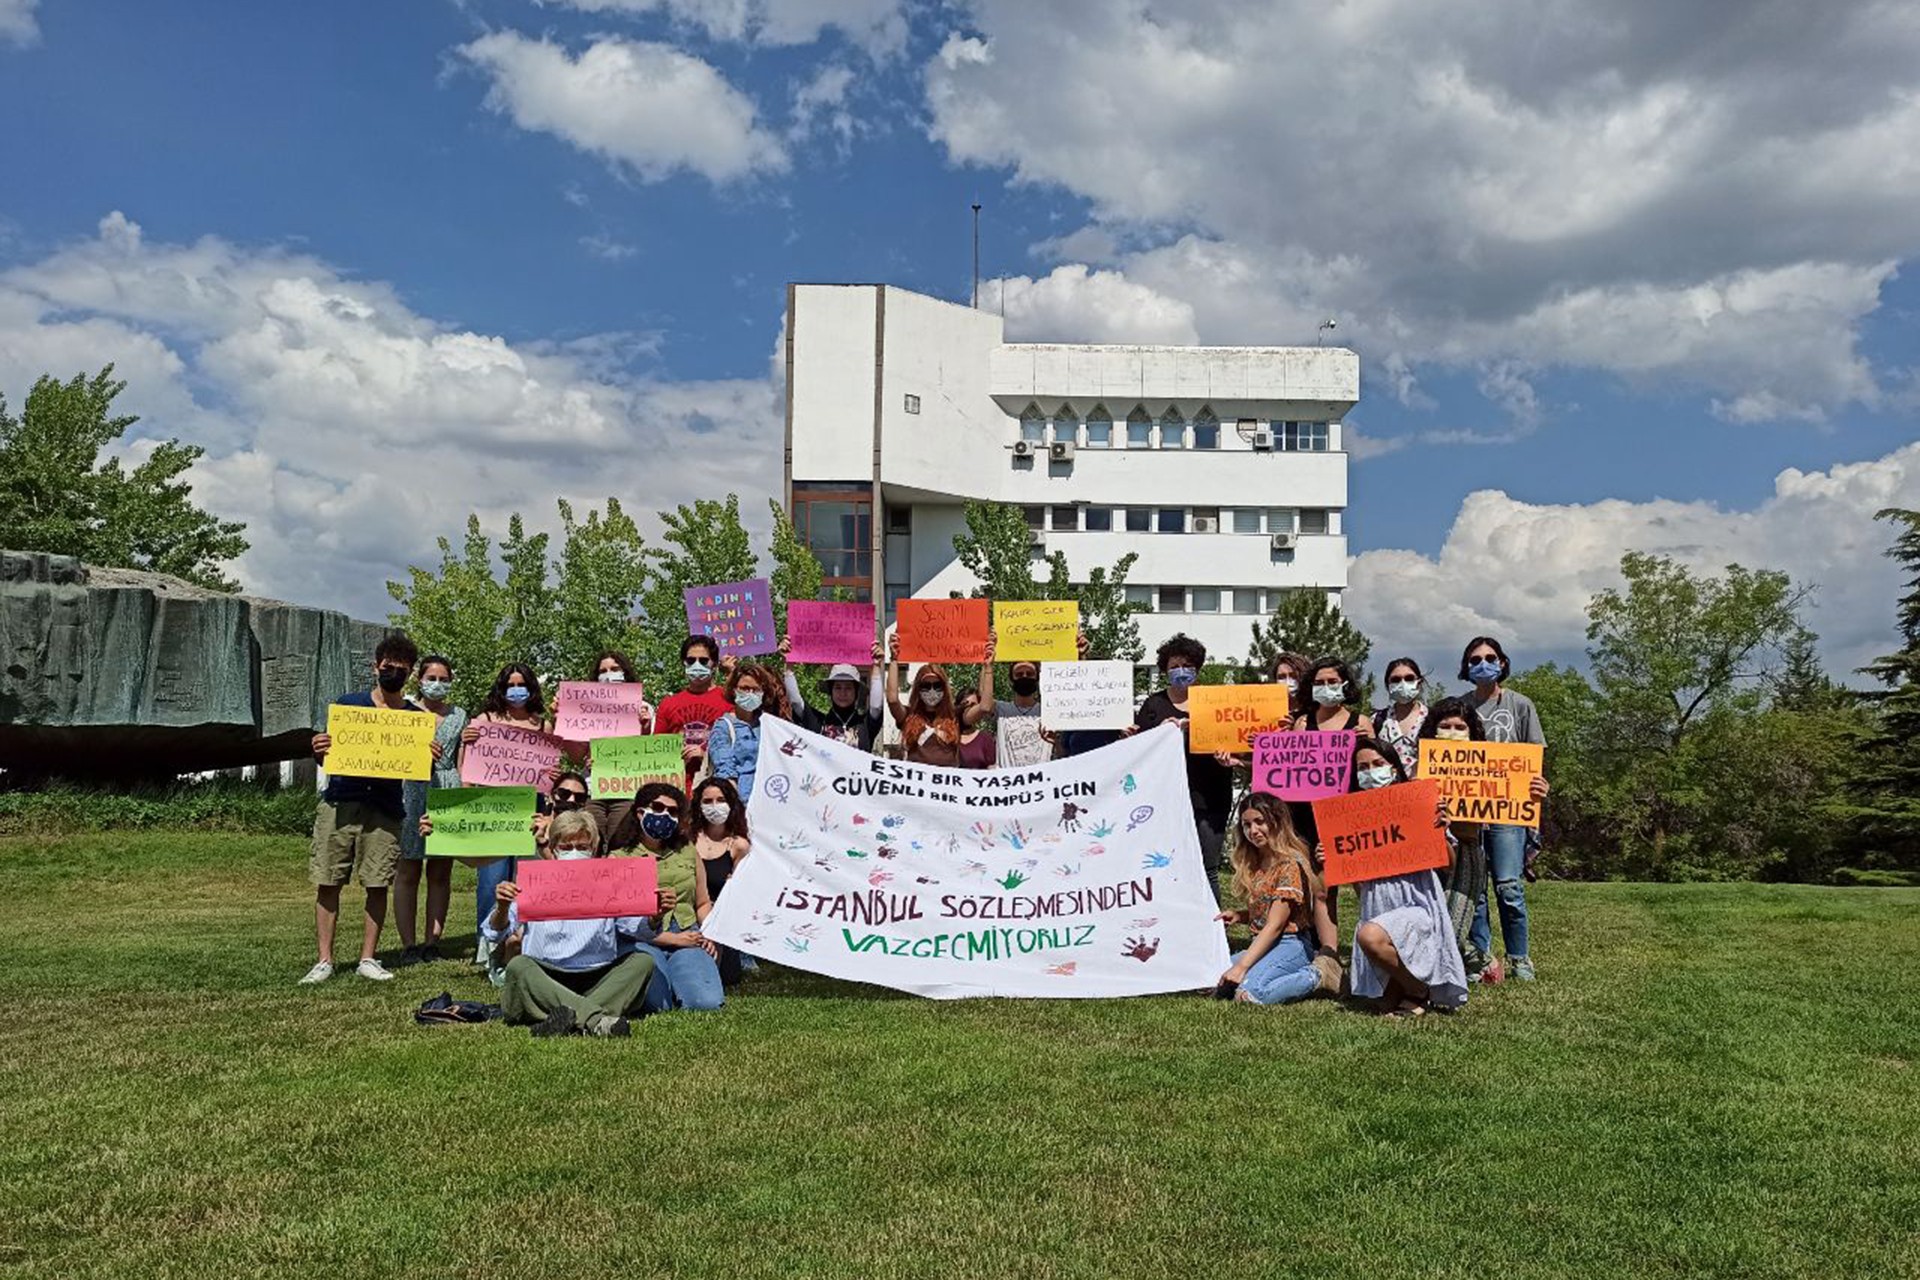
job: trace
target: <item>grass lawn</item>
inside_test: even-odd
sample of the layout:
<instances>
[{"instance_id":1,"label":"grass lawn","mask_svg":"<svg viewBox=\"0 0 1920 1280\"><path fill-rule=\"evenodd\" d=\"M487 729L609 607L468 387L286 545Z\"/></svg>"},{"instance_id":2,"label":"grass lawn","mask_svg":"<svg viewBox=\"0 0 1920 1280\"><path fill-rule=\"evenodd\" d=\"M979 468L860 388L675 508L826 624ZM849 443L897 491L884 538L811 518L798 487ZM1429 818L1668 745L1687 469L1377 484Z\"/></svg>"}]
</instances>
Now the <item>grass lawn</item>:
<instances>
[{"instance_id":1,"label":"grass lawn","mask_svg":"<svg viewBox=\"0 0 1920 1280\"><path fill-rule=\"evenodd\" d=\"M444 988L479 998L492 988L455 962L408 970L383 986L345 975L314 991L293 986L312 958L303 840L145 833L0 842L4 1024L0 1024L0 1275L41 1277L1020 1276L1683 1276L1920 1275L1920 890L1545 884L1532 894L1541 982L1480 991L1458 1017L1386 1022L1325 1002L1263 1011L1192 998L1081 1002L929 1002L778 970L762 971L724 1011L649 1019L630 1041L534 1041L517 1028L415 1028L408 1010ZM342 952L357 943L359 898L349 891ZM471 902L471 872L457 872L455 905Z\"/></svg>"}]
</instances>

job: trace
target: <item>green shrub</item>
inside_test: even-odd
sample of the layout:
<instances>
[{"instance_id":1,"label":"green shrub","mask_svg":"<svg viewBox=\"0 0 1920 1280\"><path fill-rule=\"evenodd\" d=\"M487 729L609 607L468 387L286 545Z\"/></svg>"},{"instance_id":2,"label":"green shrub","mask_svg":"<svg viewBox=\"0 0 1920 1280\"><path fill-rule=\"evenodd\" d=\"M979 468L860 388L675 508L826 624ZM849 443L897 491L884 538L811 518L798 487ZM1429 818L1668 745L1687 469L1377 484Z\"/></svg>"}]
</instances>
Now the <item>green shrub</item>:
<instances>
[{"instance_id":1,"label":"green shrub","mask_svg":"<svg viewBox=\"0 0 1920 1280\"><path fill-rule=\"evenodd\" d=\"M317 799L313 791L299 787L288 789L228 777L127 788L58 782L36 790L0 791L0 835L14 836L116 830L187 830L298 835L311 831Z\"/></svg>"}]
</instances>

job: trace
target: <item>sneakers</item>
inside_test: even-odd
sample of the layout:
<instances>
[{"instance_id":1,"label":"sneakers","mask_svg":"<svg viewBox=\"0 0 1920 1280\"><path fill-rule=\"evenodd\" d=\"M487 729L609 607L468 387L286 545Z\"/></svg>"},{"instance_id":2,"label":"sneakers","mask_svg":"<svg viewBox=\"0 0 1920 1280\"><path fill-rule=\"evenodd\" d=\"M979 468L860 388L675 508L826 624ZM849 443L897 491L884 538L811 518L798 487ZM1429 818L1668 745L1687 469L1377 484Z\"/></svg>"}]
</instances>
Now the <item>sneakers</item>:
<instances>
[{"instance_id":1,"label":"sneakers","mask_svg":"<svg viewBox=\"0 0 1920 1280\"><path fill-rule=\"evenodd\" d=\"M376 958L368 958L360 961L357 966L356 971L359 976L366 979L377 981L388 981L393 979L395 975L384 966Z\"/></svg>"},{"instance_id":2,"label":"sneakers","mask_svg":"<svg viewBox=\"0 0 1920 1280\"><path fill-rule=\"evenodd\" d=\"M1534 966L1529 957L1509 957L1511 968L1511 975L1516 981L1531 982L1536 980L1536 976Z\"/></svg>"},{"instance_id":3,"label":"sneakers","mask_svg":"<svg viewBox=\"0 0 1920 1280\"><path fill-rule=\"evenodd\" d=\"M321 961L314 964L299 981L297 985L315 985L326 981L333 975L334 965L327 961Z\"/></svg>"},{"instance_id":4,"label":"sneakers","mask_svg":"<svg viewBox=\"0 0 1920 1280\"><path fill-rule=\"evenodd\" d=\"M538 1038L545 1038L565 1036L577 1033L579 1029L574 1011L569 1006L561 1005L552 1010L545 1019L531 1027L531 1036Z\"/></svg>"},{"instance_id":5,"label":"sneakers","mask_svg":"<svg viewBox=\"0 0 1920 1280\"><path fill-rule=\"evenodd\" d=\"M631 1024L626 1018L600 1013L589 1020L586 1029L588 1035L603 1038L625 1038L631 1036Z\"/></svg>"}]
</instances>

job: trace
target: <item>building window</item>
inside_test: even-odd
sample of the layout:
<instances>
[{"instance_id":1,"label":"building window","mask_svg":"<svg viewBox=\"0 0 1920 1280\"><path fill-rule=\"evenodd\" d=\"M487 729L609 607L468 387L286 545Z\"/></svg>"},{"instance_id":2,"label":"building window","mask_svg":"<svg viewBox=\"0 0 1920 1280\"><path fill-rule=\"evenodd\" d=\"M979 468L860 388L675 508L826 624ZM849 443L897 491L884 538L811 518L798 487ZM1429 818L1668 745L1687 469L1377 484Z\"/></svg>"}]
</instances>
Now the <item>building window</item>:
<instances>
[{"instance_id":1,"label":"building window","mask_svg":"<svg viewBox=\"0 0 1920 1280\"><path fill-rule=\"evenodd\" d=\"M1127 448L1151 448L1153 422L1142 406L1136 405L1129 415L1127 422Z\"/></svg>"},{"instance_id":2,"label":"building window","mask_svg":"<svg viewBox=\"0 0 1920 1280\"><path fill-rule=\"evenodd\" d=\"M888 534L911 534L912 506L895 504L886 506L885 525Z\"/></svg>"},{"instance_id":3,"label":"building window","mask_svg":"<svg viewBox=\"0 0 1920 1280\"><path fill-rule=\"evenodd\" d=\"M1110 414L1104 405L1097 403L1085 421L1085 447L1103 449L1112 447L1113 427Z\"/></svg>"},{"instance_id":4,"label":"building window","mask_svg":"<svg viewBox=\"0 0 1920 1280\"><path fill-rule=\"evenodd\" d=\"M1128 605L1143 606L1150 611L1153 606L1155 598L1154 590L1151 586L1129 585L1125 589L1125 600Z\"/></svg>"},{"instance_id":5,"label":"building window","mask_svg":"<svg viewBox=\"0 0 1920 1280\"><path fill-rule=\"evenodd\" d=\"M1046 508L1042 506L1028 506L1023 508L1023 514L1029 530L1044 530L1046 521Z\"/></svg>"},{"instance_id":6,"label":"building window","mask_svg":"<svg viewBox=\"0 0 1920 1280\"><path fill-rule=\"evenodd\" d=\"M1050 528L1054 531L1078 531L1078 509L1071 505L1056 505L1051 508Z\"/></svg>"},{"instance_id":7,"label":"building window","mask_svg":"<svg viewBox=\"0 0 1920 1280\"><path fill-rule=\"evenodd\" d=\"M1046 422L1037 405L1031 403L1022 413L1020 419L1020 440L1035 443L1044 443Z\"/></svg>"},{"instance_id":8,"label":"building window","mask_svg":"<svg viewBox=\"0 0 1920 1280\"><path fill-rule=\"evenodd\" d=\"M1266 611L1270 614L1279 610L1291 589L1276 588L1267 590Z\"/></svg>"},{"instance_id":9,"label":"building window","mask_svg":"<svg viewBox=\"0 0 1920 1280\"><path fill-rule=\"evenodd\" d=\"M1160 421L1160 447L1167 449L1184 449L1186 445L1186 423L1176 406L1170 406Z\"/></svg>"},{"instance_id":10,"label":"building window","mask_svg":"<svg viewBox=\"0 0 1920 1280\"><path fill-rule=\"evenodd\" d=\"M1218 450L1220 442L1220 424L1209 408L1204 407L1193 423L1193 448L1200 450Z\"/></svg>"},{"instance_id":11,"label":"building window","mask_svg":"<svg viewBox=\"0 0 1920 1280\"><path fill-rule=\"evenodd\" d=\"M904 398L904 408L906 413L917 415L921 412L921 399L917 394L905 393Z\"/></svg>"},{"instance_id":12,"label":"building window","mask_svg":"<svg viewBox=\"0 0 1920 1280\"><path fill-rule=\"evenodd\" d=\"M870 486L853 482L795 482L791 514L796 533L821 564L824 586L844 589L870 600L873 568L872 541L872 502Z\"/></svg>"},{"instance_id":13,"label":"building window","mask_svg":"<svg viewBox=\"0 0 1920 1280\"><path fill-rule=\"evenodd\" d=\"M1270 534L1295 532L1294 509L1267 509L1267 532Z\"/></svg>"},{"instance_id":14,"label":"building window","mask_svg":"<svg viewBox=\"0 0 1920 1280\"><path fill-rule=\"evenodd\" d=\"M1052 441L1059 443L1077 444L1079 437L1079 420L1071 404L1065 404L1054 416L1052 428Z\"/></svg>"},{"instance_id":15,"label":"building window","mask_svg":"<svg viewBox=\"0 0 1920 1280\"><path fill-rule=\"evenodd\" d=\"M1127 508L1125 514L1125 529L1131 533L1143 533L1150 532L1152 524L1151 520L1152 514L1151 510L1146 508Z\"/></svg>"},{"instance_id":16,"label":"building window","mask_svg":"<svg viewBox=\"0 0 1920 1280\"><path fill-rule=\"evenodd\" d=\"M1237 534L1258 534L1262 532L1262 510L1255 508L1235 509L1232 514L1232 531Z\"/></svg>"},{"instance_id":17,"label":"building window","mask_svg":"<svg viewBox=\"0 0 1920 1280\"><path fill-rule=\"evenodd\" d=\"M1195 587L1190 591L1190 612L1199 613L1216 613L1220 611L1221 595L1220 589Z\"/></svg>"},{"instance_id":18,"label":"building window","mask_svg":"<svg viewBox=\"0 0 1920 1280\"><path fill-rule=\"evenodd\" d=\"M1185 508L1159 508L1156 514L1156 531L1160 533L1185 533Z\"/></svg>"},{"instance_id":19,"label":"building window","mask_svg":"<svg viewBox=\"0 0 1920 1280\"><path fill-rule=\"evenodd\" d=\"M1283 451L1327 451L1329 439L1328 423L1323 422L1286 422L1274 424L1276 442Z\"/></svg>"},{"instance_id":20,"label":"building window","mask_svg":"<svg viewBox=\"0 0 1920 1280\"><path fill-rule=\"evenodd\" d=\"M1237 588L1232 590L1232 604L1234 613L1244 615L1257 615L1261 610L1261 591L1257 588Z\"/></svg>"},{"instance_id":21,"label":"building window","mask_svg":"<svg viewBox=\"0 0 1920 1280\"><path fill-rule=\"evenodd\" d=\"M1113 512L1111 508L1097 507L1090 507L1085 510L1084 519L1084 529L1089 532L1110 532L1113 527Z\"/></svg>"},{"instance_id":22,"label":"building window","mask_svg":"<svg viewBox=\"0 0 1920 1280\"><path fill-rule=\"evenodd\" d=\"M1329 532L1328 512L1324 509L1301 509L1300 514L1300 525L1299 532L1303 535L1323 535Z\"/></svg>"},{"instance_id":23,"label":"building window","mask_svg":"<svg viewBox=\"0 0 1920 1280\"><path fill-rule=\"evenodd\" d=\"M1176 613L1185 612L1185 588L1177 586L1162 586L1157 589L1157 612L1166 613Z\"/></svg>"}]
</instances>

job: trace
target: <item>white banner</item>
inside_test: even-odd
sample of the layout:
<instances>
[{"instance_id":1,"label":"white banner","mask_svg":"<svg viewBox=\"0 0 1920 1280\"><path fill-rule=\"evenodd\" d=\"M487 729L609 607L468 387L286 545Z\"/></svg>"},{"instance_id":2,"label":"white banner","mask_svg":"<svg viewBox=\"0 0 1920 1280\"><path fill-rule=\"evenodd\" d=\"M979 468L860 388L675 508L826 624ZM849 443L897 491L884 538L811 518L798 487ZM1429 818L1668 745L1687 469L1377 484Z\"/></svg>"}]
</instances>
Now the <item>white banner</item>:
<instances>
[{"instance_id":1,"label":"white banner","mask_svg":"<svg viewBox=\"0 0 1920 1280\"><path fill-rule=\"evenodd\" d=\"M1135 706L1132 663L1122 660L1108 661L1062 662L1041 663L1040 671L1042 719L1049 730L1122 729L1133 723Z\"/></svg>"},{"instance_id":2,"label":"white banner","mask_svg":"<svg viewBox=\"0 0 1920 1280\"><path fill-rule=\"evenodd\" d=\"M1228 965L1229 954L1196 841L1182 737L1171 725L1071 759L1028 768L973 770L922 766L873 756L763 717L757 783L747 810L753 849L731 877L703 929L714 940L794 967L933 997L1113 997L1211 988Z\"/></svg>"}]
</instances>

